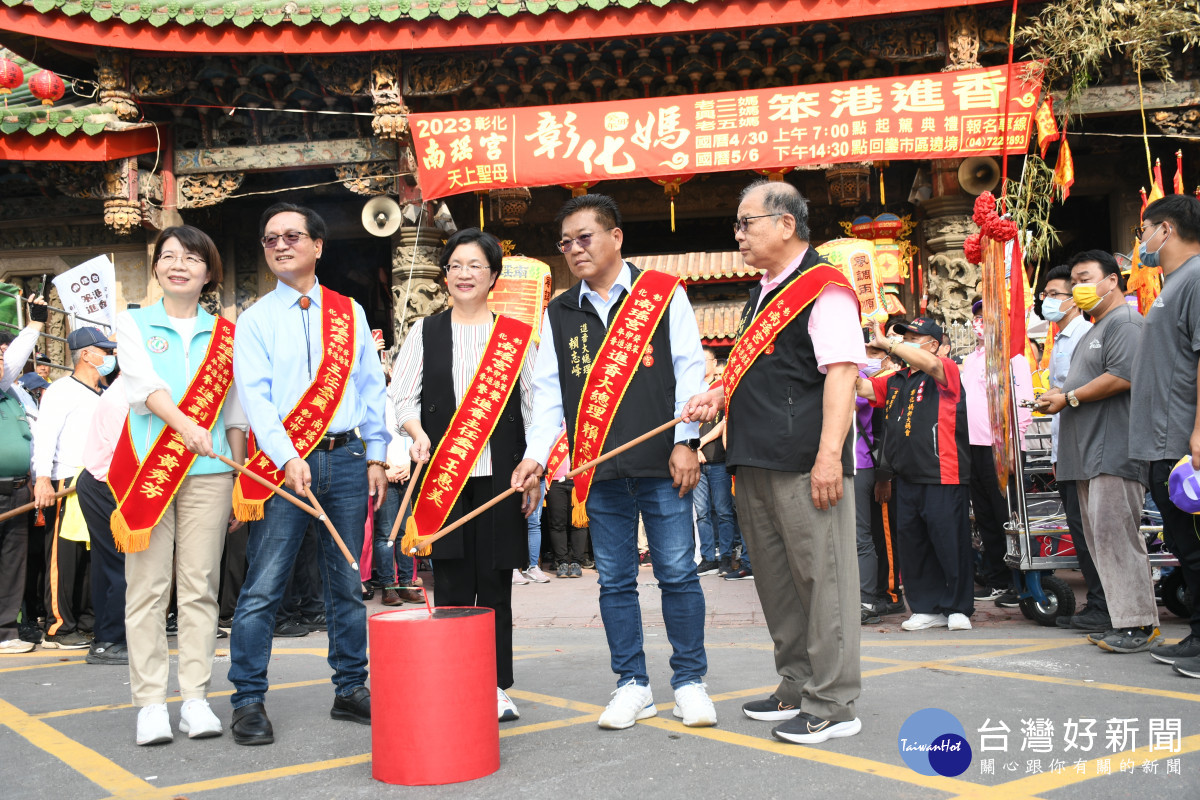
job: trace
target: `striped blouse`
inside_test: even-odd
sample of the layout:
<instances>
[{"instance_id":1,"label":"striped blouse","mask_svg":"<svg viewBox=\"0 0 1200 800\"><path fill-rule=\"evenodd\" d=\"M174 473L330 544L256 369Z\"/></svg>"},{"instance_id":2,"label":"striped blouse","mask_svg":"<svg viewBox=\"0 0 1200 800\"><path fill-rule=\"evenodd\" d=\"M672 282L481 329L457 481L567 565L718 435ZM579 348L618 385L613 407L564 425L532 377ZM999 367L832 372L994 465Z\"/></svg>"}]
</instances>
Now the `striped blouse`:
<instances>
[{"instance_id":1,"label":"striped blouse","mask_svg":"<svg viewBox=\"0 0 1200 800\"><path fill-rule=\"evenodd\" d=\"M423 318L413 324L394 362L388 400L394 404L397 429L401 429L410 419L420 421L420 408L423 384ZM491 324L463 325L451 321L454 362L452 368L455 403L459 404L479 366L492 328ZM531 346L524 361L519 378L520 403L524 428L529 429L532 411L532 381L536 350ZM492 476L490 441L484 447L469 477Z\"/></svg>"}]
</instances>

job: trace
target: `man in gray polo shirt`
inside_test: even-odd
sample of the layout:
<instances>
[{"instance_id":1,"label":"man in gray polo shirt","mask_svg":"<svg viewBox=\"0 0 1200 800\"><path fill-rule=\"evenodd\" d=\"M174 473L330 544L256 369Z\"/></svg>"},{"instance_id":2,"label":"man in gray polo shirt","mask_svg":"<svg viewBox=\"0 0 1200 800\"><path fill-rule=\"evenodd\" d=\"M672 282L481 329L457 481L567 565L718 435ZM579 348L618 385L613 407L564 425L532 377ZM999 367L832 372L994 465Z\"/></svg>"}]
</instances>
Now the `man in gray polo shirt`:
<instances>
[{"instance_id":1,"label":"man in gray polo shirt","mask_svg":"<svg viewBox=\"0 0 1200 800\"><path fill-rule=\"evenodd\" d=\"M1146 545L1139 528L1148 474L1146 463L1129 456L1130 388L1134 360L1142 339L1143 318L1125 302L1120 268L1110 253L1089 249L1070 258L1074 303L1092 316L1095 324L1080 340L1073 355L1067 379L1060 390L1050 390L1038 401L1045 413L1062 413L1059 432L1057 476L1076 482L1085 538L1105 590L1113 630L1089 635L1088 640L1108 652L1127 653L1146 651L1160 637L1156 604L1148 565Z\"/></svg>"},{"instance_id":2,"label":"man in gray polo shirt","mask_svg":"<svg viewBox=\"0 0 1200 800\"><path fill-rule=\"evenodd\" d=\"M1178 459L1190 455L1194 465L1200 467L1200 423L1197 419L1197 390L1200 343L1200 201L1189 195L1170 195L1150 205L1143 216L1140 250L1144 264L1161 264L1165 284L1145 318L1144 336L1134 364L1131 395L1130 454L1149 462L1151 494L1163 517L1164 543L1179 559L1186 585L1200 591L1200 541L1196 534L1195 516L1180 510L1169 498L1166 480ZM1151 654L1156 660L1172 665L1178 674L1200 678L1200 603L1192 609L1189 635L1176 645L1156 648Z\"/></svg>"}]
</instances>

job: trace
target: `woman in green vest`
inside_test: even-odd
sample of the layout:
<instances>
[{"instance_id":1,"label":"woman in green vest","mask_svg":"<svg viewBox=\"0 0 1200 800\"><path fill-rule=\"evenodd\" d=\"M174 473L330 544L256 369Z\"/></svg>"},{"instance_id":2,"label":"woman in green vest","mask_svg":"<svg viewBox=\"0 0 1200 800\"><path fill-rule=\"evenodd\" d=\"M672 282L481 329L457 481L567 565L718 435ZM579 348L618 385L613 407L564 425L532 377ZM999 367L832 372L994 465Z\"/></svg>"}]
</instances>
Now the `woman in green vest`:
<instances>
[{"instance_id":1,"label":"woman in green vest","mask_svg":"<svg viewBox=\"0 0 1200 800\"><path fill-rule=\"evenodd\" d=\"M198 303L202 292L218 287L223 276L219 250L208 235L192 226L174 226L162 231L153 250L153 272L164 294L160 301L148 307L123 311L117 318L117 335L121 341L120 363L130 407L125 441L117 446L109 476L119 508L113 516L113 532L119 547L126 551L126 620L131 691L138 713L137 740L138 745L170 743L173 734L166 704L169 660L165 619L173 580L176 586L178 630L178 681L182 704L178 729L193 739L220 735L223 727L207 703L217 631L220 562L226 533L238 524L231 517L234 471L214 456L245 461L247 423L232 383L232 324L205 311Z\"/></svg>"}]
</instances>

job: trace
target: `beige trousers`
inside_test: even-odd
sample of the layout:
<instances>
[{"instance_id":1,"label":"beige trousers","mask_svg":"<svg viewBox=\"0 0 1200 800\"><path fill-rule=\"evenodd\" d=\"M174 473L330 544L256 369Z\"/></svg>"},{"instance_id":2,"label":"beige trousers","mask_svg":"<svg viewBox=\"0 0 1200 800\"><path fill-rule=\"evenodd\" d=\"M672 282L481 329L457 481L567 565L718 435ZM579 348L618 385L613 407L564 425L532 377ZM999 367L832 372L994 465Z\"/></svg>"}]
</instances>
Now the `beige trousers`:
<instances>
[{"instance_id":1,"label":"beige trousers","mask_svg":"<svg viewBox=\"0 0 1200 800\"><path fill-rule=\"evenodd\" d=\"M855 719L855 702L861 693L859 573L856 543L854 487L852 477L843 477L844 497L831 510L816 510L811 497L811 473L787 472L742 466L737 469L737 517L753 563L755 584L774 647L776 669L782 680L774 694L782 701L821 718L838 722Z\"/></svg>"},{"instance_id":2,"label":"beige trousers","mask_svg":"<svg viewBox=\"0 0 1200 800\"><path fill-rule=\"evenodd\" d=\"M166 634L166 617L173 576L176 584L178 631L178 679L182 700L205 698L210 683L217 629L220 562L232 504L233 476L232 472L189 476L185 478L175 498L152 533L146 551L126 553L126 629L132 702L139 707L166 702L169 667L169 646Z\"/></svg>"},{"instance_id":3,"label":"beige trousers","mask_svg":"<svg viewBox=\"0 0 1200 800\"><path fill-rule=\"evenodd\" d=\"M1138 482L1115 476L1102 474L1092 479L1076 481L1085 538L1103 587L1113 628L1123 628L1158 625L1159 621L1145 539L1139 528L1146 489Z\"/></svg>"}]
</instances>

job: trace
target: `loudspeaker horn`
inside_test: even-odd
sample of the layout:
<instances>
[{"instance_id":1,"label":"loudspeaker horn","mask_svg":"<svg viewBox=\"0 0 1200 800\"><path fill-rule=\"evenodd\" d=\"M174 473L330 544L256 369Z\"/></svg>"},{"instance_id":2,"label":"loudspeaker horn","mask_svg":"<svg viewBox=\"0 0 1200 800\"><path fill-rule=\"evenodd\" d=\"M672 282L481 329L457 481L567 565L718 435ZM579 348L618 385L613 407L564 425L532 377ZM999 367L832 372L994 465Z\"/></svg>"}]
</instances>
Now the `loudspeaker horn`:
<instances>
[{"instance_id":1,"label":"loudspeaker horn","mask_svg":"<svg viewBox=\"0 0 1200 800\"><path fill-rule=\"evenodd\" d=\"M364 228L374 236L385 237L392 235L399 229L403 220L401 209L398 203L390 197L380 196L371 199L364 205L361 220Z\"/></svg>"},{"instance_id":2,"label":"loudspeaker horn","mask_svg":"<svg viewBox=\"0 0 1200 800\"><path fill-rule=\"evenodd\" d=\"M998 161L989 157L972 157L964 160L958 170L957 175L960 186L966 192L973 195L977 195L995 188L999 183L1001 175L1001 169Z\"/></svg>"}]
</instances>

